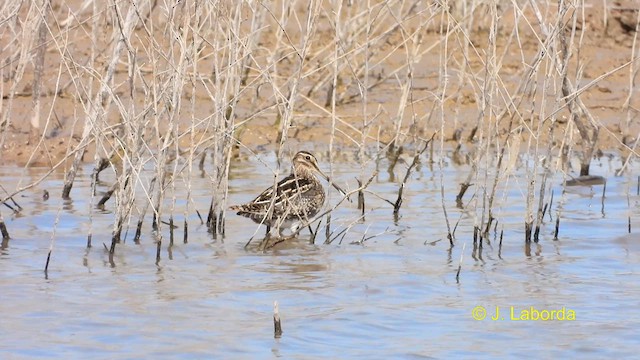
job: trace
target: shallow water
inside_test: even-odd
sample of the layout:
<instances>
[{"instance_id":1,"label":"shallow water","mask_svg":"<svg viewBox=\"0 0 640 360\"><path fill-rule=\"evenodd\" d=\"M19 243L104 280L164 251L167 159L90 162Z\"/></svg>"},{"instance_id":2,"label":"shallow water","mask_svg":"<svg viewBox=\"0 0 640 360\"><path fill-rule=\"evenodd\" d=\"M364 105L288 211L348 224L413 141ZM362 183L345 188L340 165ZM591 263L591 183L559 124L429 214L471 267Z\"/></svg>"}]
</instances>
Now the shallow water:
<instances>
[{"instance_id":1,"label":"shallow water","mask_svg":"<svg viewBox=\"0 0 640 360\"><path fill-rule=\"evenodd\" d=\"M636 193L638 165L622 178L612 175L620 160L603 158L594 162L591 173L608 177L603 208L601 186L562 188L560 174L550 181L555 197L538 242L525 247L523 227L525 175L513 177L500 189L496 212L500 223L480 252L472 247L473 212L455 209L455 196L469 169L447 162L443 170L448 217L452 227L460 219L454 249L449 248L440 194L440 169L424 164L410 179L399 218L395 222L390 205L368 194L366 219L359 222L355 203L342 205L333 213L332 225L337 234L342 227L352 226L343 238L324 245L324 226L313 245L307 234L263 252L245 244L258 228L250 220L229 214L224 239L213 240L190 207L188 244L182 242L182 226L176 230L175 243L171 248L165 232L160 262L156 264L156 245L148 223L139 245L131 240L134 230L130 230L124 243L118 244L112 264L101 243L110 244L113 199L104 210L94 210L89 223L90 197L88 177L92 168L86 167L72 193L73 201L60 201L62 174L55 174L15 199L25 209L18 217L1 208L12 238L4 243L0 254L0 290L2 306L0 358L206 358L412 358L560 356L606 358L635 356L640 345L636 332L640 325L640 237L640 199ZM230 185L230 203L249 201L273 180L259 161L250 161L235 165ZM510 306L518 318L522 309L575 311L575 320L531 321L511 320ZM0 167L0 182L7 188L30 183L46 170ZM191 181L195 207L204 215L210 201L209 178L196 176ZM398 185L384 167L369 189L394 202ZM333 177L343 186L355 188L353 165L336 162ZM279 339L273 339L273 302L278 300L285 334ZM478 305L487 308L488 318L475 321L471 313ZM43 270L55 227L51 264L46 279ZM560 240L553 241L553 227L560 210ZM185 202L179 202L174 219L182 225ZM104 174L99 191L107 190L114 177ZM459 284L455 276L463 249L464 255ZM85 248L88 230L93 232L93 248ZM397 166L395 180L402 178L407 165ZM177 199L184 199L185 186L177 190ZM43 189L50 191L50 200L42 200ZM264 161L273 166L274 159L266 155ZM489 319L500 308L498 321ZM632 235L626 232L631 215ZM339 200L334 190L330 203ZM499 231L505 230L500 247Z\"/></svg>"}]
</instances>

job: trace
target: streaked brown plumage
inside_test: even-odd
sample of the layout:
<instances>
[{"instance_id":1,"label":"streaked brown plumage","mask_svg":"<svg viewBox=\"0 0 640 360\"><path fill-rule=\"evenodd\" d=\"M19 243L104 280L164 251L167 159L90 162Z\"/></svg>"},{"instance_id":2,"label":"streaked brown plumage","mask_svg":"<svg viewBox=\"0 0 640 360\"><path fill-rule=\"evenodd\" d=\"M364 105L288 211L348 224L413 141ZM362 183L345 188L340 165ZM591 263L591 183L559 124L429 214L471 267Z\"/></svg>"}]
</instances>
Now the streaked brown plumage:
<instances>
[{"instance_id":1,"label":"streaked brown plumage","mask_svg":"<svg viewBox=\"0 0 640 360\"><path fill-rule=\"evenodd\" d=\"M306 223L314 217L324 205L325 197L325 190L315 174L321 175L328 182L329 178L319 169L316 157L307 151L300 151L292 159L292 173L277 183L275 199L273 199L273 187L268 188L252 201L246 204L231 206L230 210L237 211L238 215L247 217L258 223L266 224L268 232L271 227L278 227L280 236L283 230L287 228L295 232L300 224ZM273 209L269 217L269 211L273 201Z\"/></svg>"}]
</instances>

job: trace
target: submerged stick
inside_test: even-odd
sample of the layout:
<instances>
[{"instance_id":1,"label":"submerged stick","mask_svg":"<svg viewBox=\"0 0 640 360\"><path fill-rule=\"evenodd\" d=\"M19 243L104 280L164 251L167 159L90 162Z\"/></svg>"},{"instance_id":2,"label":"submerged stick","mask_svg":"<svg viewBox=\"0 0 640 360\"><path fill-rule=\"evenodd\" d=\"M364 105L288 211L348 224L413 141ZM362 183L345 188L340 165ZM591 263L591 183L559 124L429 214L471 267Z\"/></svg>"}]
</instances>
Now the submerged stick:
<instances>
[{"instance_id":1,"label":"submerged stick","mask_svg":"<svg viewBox=\"0 0 640 360\"><path fill-rule=\"evenodd\" d=\"M110 158L104 157L103 157L97 160L97 164L94 168L93 172L92 173L92 181L95 183L99 182L99 174L104 170L108 168L110 163L109 160L112 156L108 157ZM112 153L112 154L115 153L115 149Z\"/></svg>"},{"instance_id":2,"label":"submerged stick","mask_svg":"<svg viewBox=\"0 0 640 360\"><path fill-rule=\"evenodd\" d=\"M365 202L364 191L361 180L356 178L356 180L360 189L358 192L358 209L362 210L360 211L363 216L365 213Z\"/></svg>"},{"instance_id":3,"label":"submerged stick","mask_svg":"<svg viewBox=\"0 0 640 360\"><path fill-rule=\"evenodd\" d=\"M461 184L460 190L456 197L456 204L459 209L461 209L463 208L463 204L462 200L467 190L472 184L467 182Z\"/></svg>"},{"instance_id":4,"label":"submerged stick","mask_svg":"<svg viewBox=\"0 0 640 360\"><path fill-rule=\"evenodd\" d=\"M393 214L396 215L397 215L401 206L403 201L402 197L404 188L405 187L405 183L404 180L400 187L398 192L398 196L395 203L394 204ZM408 170L407 175L409 174L409 171Z\"/></svg>"},{"instance_id":5,"label":"submerged stick","mask_svg":"<svg viewBox=\"0 0 640 360\"><path fill-rule=\"evenodd\" d=\"M158 265L160 262L161 256L161 248L162 240L160 239L158 239L157 243L156 260L155 264Z\"/></svg>"},{"instance_id":6,"label":"submerged stick","mask_svg":"<svg viewBox=\"0 0 640 360\"><path fill-rule=\"evenodd\" d=\"M2 238L3 240L7 240L10 239L10 236L5 223L1 215L0 216L0 233L2 234Z\"/></svg>"},{"instance_id":7,"label":"submerged stick","mask_svg":"<svg viewBox=\"0 0 640 360\"><path fill-rule=\"evenodd\" d=\"M172 215L169 220L170 241L170 245L168 246L173 246L174 242L174 220Z\"/></svg>"},{"instance_id":8,"label":"submerged stick","mask_svg":"<svg viewBox=\"0 0 640 360\"><path fill-rule=\"evenodd\" d=\"M116 231L113 232L112 238L111 245L109 249L109 254L112 255L113 255L115 251L116 243L119 242L120 235L121 234Z\"/></svg>"},{"instance_id":9,"label":"submerged stick","mask_svg":"<svg viewBox=\"0 0 640 360\"><path fill-rule=\"evenodd\" d=\"M331 213L329 213L326 217L325 236L325 243L330 240L331 232Z\"/></svg>"},{"instance_id":10,"label":"submerged stick","mask_svg":"<svg viewBox=\"0 0 640 360\"><path fill-rule=\"evenodd\" d=\"M463 261L463 257L466 245L466 241L463 245L462 249L459 263L458 268L456 274L456 283L460 284L459 283L459 277L461 270L462 263Z\"/></svg>"},{"instance_id":11,"label":"submerged stick","mask_svg":"<svg viewBox=\"0 0 640 360\"><path fill-rule=\"evenodd\" d=\"M543 223L544 216L547 208L547 204L544 204L544 199L546 186L548 178L548 173L549 171L547 167L549 165L544 165L545 169L545 173L543 174L542 179L540 186L539 193L539 200L537 213L536 218L536 224L533 237L534 242L538 244L539 238L540 229Z\"/></svg>"},{"instance_id":12,"label":"submerged stick","mask_svg":"<svg viewBox=\"0 0 640 360\"><path fill-rule=\"evenodd\" d=\"M540 228L541 228L540 224L536 224L534 232L533 237L534 242L537 243L539 242L539 238Z\"/></svg>"},{"instance_id":13,"label":"submerged stick","mask_svg":"<svg viewBox=\"0 0 640 360\"><path fill-rule=\"evenodd\" d=\"M1 200L0 203L1 203L10 209L14 212L17 213L23 210L22 206L19 205L15 200L13 195L17 195L17 192L15 192L6 198ZM18 210L15 209L11 206L6 203L6 201L11 201L17 209ZM0 187L4 192L4 193L8 194L8 192L0 183Z\"/></svg>"},{"instance_id":14,"label":"submerged stick","mask_svg":"<svg viewBox=\"0 0 640 360\"><path fill-rule=\"evenodd\" d=\"M49 265L52 252L52 248L50 248L46 259L45 267L44 269L45 277L48 277L48 267Z\"/></svg>"},{"instance_id":15,"label":"submerged stick","mask_svg":"<svg viewBox=\"0 0 640 360\"><path fill-rule=\"evenodd\" d=\"M198 167L200 171L204 171L204 165L206 157L206 152L202 152L202 154L199 161L198 166Z\"/></svg>"},{"instance_id":16,"label":"submerged stick","mask_svg":"<svg viewBox=\"0 0 640 360\"><path fill-rule=\"evenodd\" d=\"M315 243L315 239L318 233L319 233L319 229L322 223L322 220L320 220L317 225L314 232L312 228L311 229L311 225L309 225L309 229L311 233L310 242L310 244L314 244Z\"/></svg>"},{"instance_id":17,"label":"submerged stick","mask_svg":"<svg viewBox=\"0 0 640 360\"><path fill-rule=\"evenodd\" d=\"M629 194L630 190L631 189L627 188L627 230L630 235L631 233L631 199L629 198ZM639 180L640 178L640 177L638 178Z\"/></svg>"},{"instance_id":18,"label":"submerged stick","mask_svg":"<svg viewBox=\"0 0 640 360\"><path fill-rule=\"evenodd\" d=\"M278 302L274 300L274 312L273 316L274 326L274 338L279 338L281 337L283 333L282 328L281 321L279 313L279 309Z\"/></svg>"},{"instance_id":19,"label":"submerged stick","mask_svg":"<svg viewBox=\"0 0 640 360\"><path fill-rule=\"evenodd\" d=\"M133 239L135 244L139 244L143 222L144 221L140 220L137 222L136 231Z\"/></svg>"},{"instance_id":20,"label":"submerged stick","mask_svg":"<svg viewBox=\"0 0 640 360\"><path fill-rule=\"evenodd\" d=\"M141 235L142 228L144 220L144 216L145 216L152 201L145 201L145 204L139 215L135 234L133 239L135 244L139 244ZM150 181L148 187L148 192L151 193L154 189L156 182L157 176L154 176ZM155 211L152 223L154 230L156 230L155 226L157 225L155 221Z\"/></svg>"},{"instance_id":21,"label":"submerged stick","mask_svg":"<svg viewBox=\"0 0 640 360\"><path fill-rule=\"evenodd\" d=\"M46 278L48 278L48 267L50 263L51 256L53 249L54 244L55 242L55 238L57 226L60 218L60 213L62 209L62 207L61 206L58 210L54 223L52 232L50 245L44 269L45 277Z\"/></svg>"},{"instance_id":22,"label":"submerged stick","mask_svg":"<svg viewBox=\"0 0 640 360\"><path fill-rule=\"evenodd\" d=\"M477 225L473 227L473 243L476 247L478 240L479 229Z\"/></svg>"},{"instance_id":23,"label":"submerged stick","mask_svg":"<svg viewBox=\"0 0 640 360\"><path fill-rule=\"evenodd\" d=\"M196 213L201 222L201 225L204 224L204 221L202 216L200 212L198 212L200 211L196 209Z\"/></svg>"},{"instance_id":24,"label":"submerged stick","mask_svg":"<svg viewBox=\"0 0 640 360\"><path fill-rule=\"evenodd\" d=\"M533 222L526 221L525 224L525 242L530 244L532 236Z\"/></svg>"},{"instance_id":25,"label":"submerged stick","mask_svg":"<svg viewBox=\"0 0 640 360\"><path fill-rule=\"evenodd\" d=\"M403 193L405 186L414 167L418 164L420 155L422 155L427 149L430 143L435 136L435 132L431 138L427 140L423 148L417 153L415 155L412 162L409 167L408 167L400 187L398 191L398 196L394 204L393 214L397 215L399 211L403 201Z\"/></svg>"},{"instance_id":26,"label":"submerged stick","mask_svg":"<svg viewBox=\"0 0 640 360\"><path fill-rule=\"evenodd\" d=\"M603 189L601 201L601 212L603 215L604 217L605 211L605 204L606 184L606 180L605 180L603 185Z\"/></svg>"},{"instance_id":27,"label":"submerged stick","mask_svg":"<svg viewBox=\"0 0 640 360\"><path fill-rule=\"evenodd\" d=\"M104 207L105 203L110 199L116 190L118 186L118 184L116 181L111 187L102 197L99 201L97 205L100 208Z\"/></svg>"},{"instance_id":28,"label":"submerged stick","mask_svg":"<svg viewBox=\"0 0 640 360\"><path fill-rule=\"evenodd\" d=\"M187 244L188 242L188 223L185 217L184 224L183 241L184 244Z\"/></svg>"},{"instance_id":29,"label":"submerged stick","mask_svg":"<svg viewBox=\"0 0 640 360\"><path fill-rule=\"evenodd\" d=\"M10 209L12 211L16 213L18 212L15 208L5 202L1 203L6 207Z\"/></svg>"},{"instance_id":30,"label":"submerged stick","mask_svg":"<svg viewBox=\"0 0 640 360\"><path fill-rule=\"evenodd\" d=\"M551 193L551 197L549 205L549 220L551 221L553 220L552 215L552 213L551 209L553 205L554 195L554 190L552 189Z\"/></svg>"},{"instance_id":31,"label":"submerged stick","mask_svg":"<svg viewBox=\"0 0 640 360\"><path fill-rule=\"evenodd\" d=\"M501 259L502 244L504 229L501 229L499 240L499 246L498 253L498 257Z\"/></svg>"},{"instance_id":32,"label":"submerged stick","mask_svg":"<svg viewBox=\"0 0 640 360\"><path fill-rule=\"evenodd\" d=\"M390 147L388 151L389 155L391 155L391 160L390 162L387 170L390 175L391 179L392 180L393 180L394 170L398 162L400 157L403 153L404 149L401 145L398 149L394 152L392 147Z\"/></svg>"}]
</instances>

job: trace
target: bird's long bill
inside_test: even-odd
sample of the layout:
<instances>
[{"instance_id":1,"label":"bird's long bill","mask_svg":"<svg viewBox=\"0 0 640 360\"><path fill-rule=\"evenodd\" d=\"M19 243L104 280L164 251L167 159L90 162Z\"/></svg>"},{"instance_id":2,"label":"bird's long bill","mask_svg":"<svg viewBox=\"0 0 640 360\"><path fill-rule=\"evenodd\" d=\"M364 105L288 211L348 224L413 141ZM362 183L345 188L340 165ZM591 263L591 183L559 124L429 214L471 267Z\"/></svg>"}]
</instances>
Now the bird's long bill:
<instances>
[{"instance_id":1,"label":"bird's long bill","mask_svg":"<svg viewBox=\"0 0 640 360\"><path fill-rule=\"evenodd\" d=\"M317 173L321 175L326 181L330 183L333 187L344 195L347 196L347 192L345 191L338 185L334 182L332 182L328 176L323 172L320 169L316 168Z\"/></svg>"}]
</instances>

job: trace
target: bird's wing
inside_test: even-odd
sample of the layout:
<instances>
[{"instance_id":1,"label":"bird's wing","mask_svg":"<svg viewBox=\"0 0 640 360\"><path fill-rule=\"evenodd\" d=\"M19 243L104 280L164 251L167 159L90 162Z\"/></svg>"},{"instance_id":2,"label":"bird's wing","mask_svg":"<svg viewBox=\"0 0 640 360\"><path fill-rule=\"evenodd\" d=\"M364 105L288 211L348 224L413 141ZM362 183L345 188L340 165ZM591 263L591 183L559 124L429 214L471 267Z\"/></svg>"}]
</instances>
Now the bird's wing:
<instances>
[{"instance_id":1,"label":"bird's wing","mask_svg":"<svg viewBox=\"0 0 640 360\"><path fill-rule=\"evenodd\" d=\"M279 204L283 202L284 199L292 198L294 192L304 193L311 187L313 186L313 181L308 179L301 178L297 178L292 174L279 181L276 187L276 196L275 203ZM252 205L261 206L267 206L271 203L273 195L273 186L266 189L251 202Z\"/></svg>"}]
</instances>

